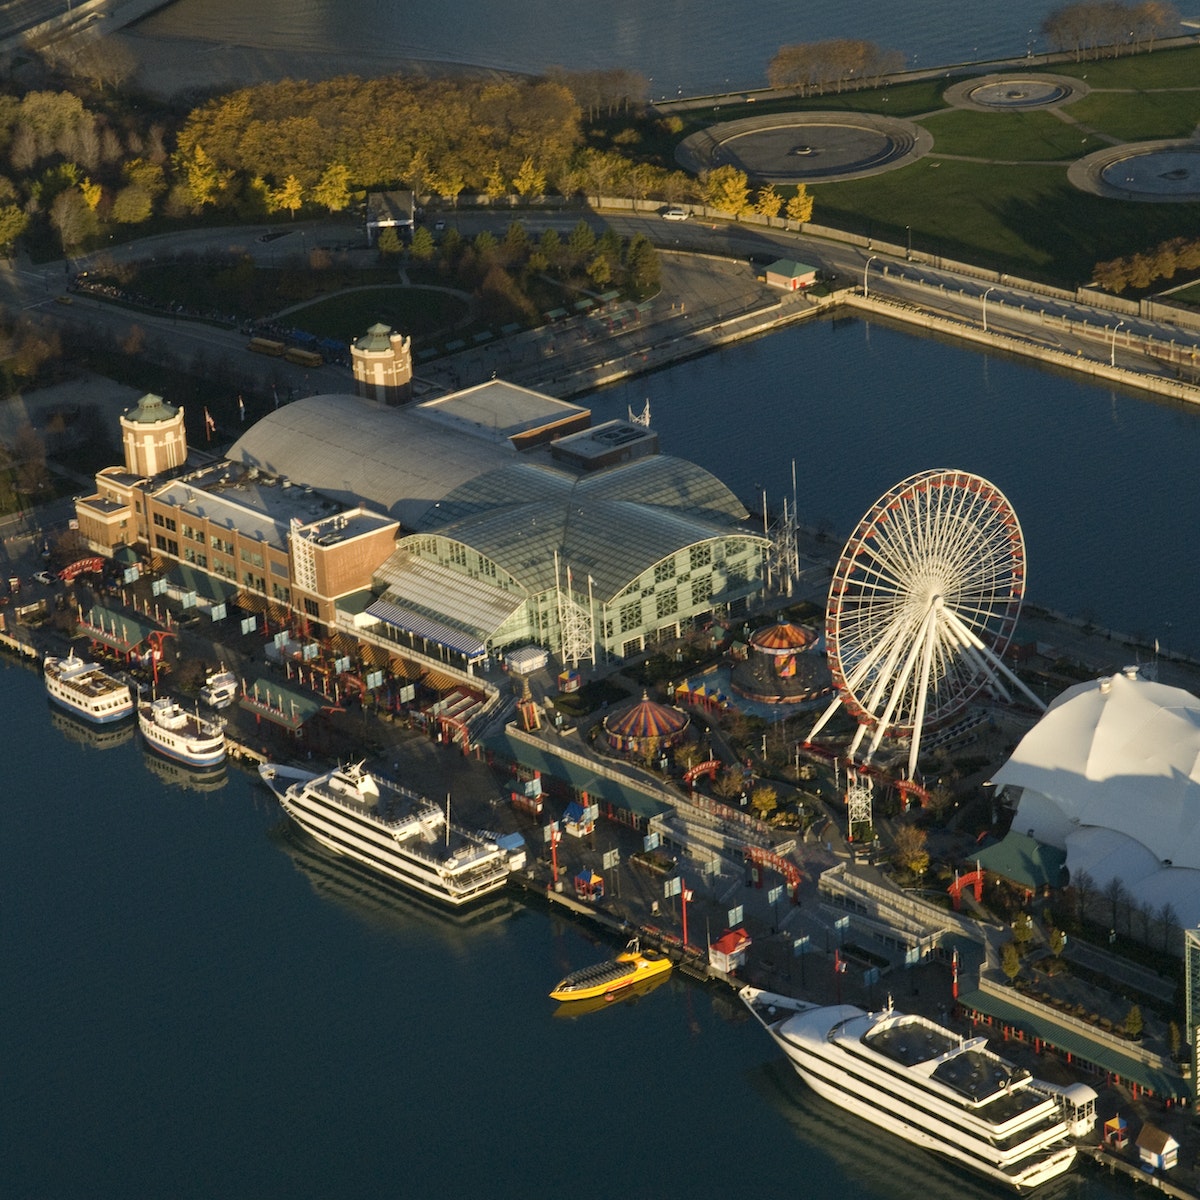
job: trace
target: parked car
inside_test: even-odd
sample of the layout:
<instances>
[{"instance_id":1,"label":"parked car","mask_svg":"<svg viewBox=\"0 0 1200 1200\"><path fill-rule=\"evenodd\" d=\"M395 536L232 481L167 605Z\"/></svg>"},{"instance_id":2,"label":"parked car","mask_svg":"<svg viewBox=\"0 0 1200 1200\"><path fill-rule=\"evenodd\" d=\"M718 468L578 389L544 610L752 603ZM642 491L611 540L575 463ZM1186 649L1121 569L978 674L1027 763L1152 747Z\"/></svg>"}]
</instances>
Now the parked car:
<instances>
[{"instance_id":1,"label":"parked car","mask_svg":"<svg viewBox=\"0 0 1200 1200\"><path fill-rule=\"evenodd\" d=\"M33 578L37 582L47 586L52 585L58 582L57 576L50 572L45 570L40 570L34 574Z\"/></svg>"}]
</instances>

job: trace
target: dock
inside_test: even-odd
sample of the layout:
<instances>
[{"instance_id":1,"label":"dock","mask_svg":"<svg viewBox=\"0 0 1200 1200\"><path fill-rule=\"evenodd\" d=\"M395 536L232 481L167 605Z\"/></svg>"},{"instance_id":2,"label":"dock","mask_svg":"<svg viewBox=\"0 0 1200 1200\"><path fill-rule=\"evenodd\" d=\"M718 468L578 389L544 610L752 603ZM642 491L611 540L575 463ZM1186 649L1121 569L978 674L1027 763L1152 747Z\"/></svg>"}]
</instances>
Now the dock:
<instances>
[{"instance_id":1,"label":"dock","mask_svg":"<svg viewBox=\"0 0 1200 1200\"><path fill-rule=\"evenodd\" d=\"M1160 1174L1143 1169L1139 1163L1131 1161L1099 1146L1080 1146L1080 1153L1088 1157L1111 1173L1121 1173L1138 1183L1147 1185L1179 1200L1196 1200L1196 1193L1175 1184Z\"/></svg>"}]
</instances>

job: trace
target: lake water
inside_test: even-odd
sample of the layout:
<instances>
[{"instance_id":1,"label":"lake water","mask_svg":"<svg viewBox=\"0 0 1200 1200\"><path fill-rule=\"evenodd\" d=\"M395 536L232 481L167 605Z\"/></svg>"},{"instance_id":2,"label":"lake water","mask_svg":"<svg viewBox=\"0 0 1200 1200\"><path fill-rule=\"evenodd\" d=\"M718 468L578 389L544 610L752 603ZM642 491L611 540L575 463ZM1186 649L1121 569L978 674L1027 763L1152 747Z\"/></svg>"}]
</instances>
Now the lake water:
<instances>
[{"instance_id":1,"label":"lake water","mask_svg":"<svg viewBox=\"0 0 1200 1200\"><path fill-rule=\"evenodd\" d=\"M983 1200L997 1196L930 1158L852 1122L809 1094L728 992L673 978L635 1004L617 1004L574 1020L559 1018L545 992L566 971L603 955L579 930L542 910L497 906L468 924L436 915L341 866L285 830L277 803L251 777L231 770L222 789L199 793L165 785L149 770L137 739L100 751L64 736L52 719L38 674L0 656L0 709L5 715L5 796L0 811L0 908L4 969L0 992L0 1120L5 1134L0 1190L7 1200L122 1200L139 1197L329 1200L330 1196L552 1198L585 1189L599 1194L726 1200L731 1193L836 1200ZM1054 1195L1089 1200L1128 1195L1119 1184L1087 1171L1073 1177Z\"/></svg>"},{"instance_id":2,"label":"lake water","mask_svg":"<svg viewBox=\"0 0 1200 1200\"><path fill-rule=\"evenodd\" d=\"M630 68L649 76L655 98L764 85L767 62L781 44L844 37L865 38L904 54L909 67L1017 57L1047 49L1038 30L1047 14L1060 6L1055 0L1011 0L1007 4L962 3L955 0L914 0L901 4L867 0L851 5L835 0L614 0L604 3L567 0L329 0L261 0L253 6L237 0L178 0L142 25L146 32L284 50L322 51L454 62L535 73L557 65L569 69Z\"/></svg>"},{"instance_id":3,"label":"lake water","mask_svg":"<svg viewBox=\"0 0 1200 1200\"><path fill-rule=\"evenodd\" d=\"M68 736L48 707L38 674L0 656L0 712L5 713L0 898L4 975L0 990L0 1126L6 1130L0 1189L7 1199L248 1196L284 1200L357 1195L551 1197L582 1188L640 1195L727 1198L731 1190L829 1200L957 1200L996 1194L832 1111L807 1091L727 992L674 978L640 1001L565 1021L545 993L565 971L602 955L581 930L539 909L498 904L467 924L437 915L336 863L286 829L275 801L249 776L231 770L219 790L188 792L152 773L136 737L101 751ZM704 462L746 496L789 492L794 457L802 517L844 533L885 487L924 467L950 465L987 475L1013 500L1028 538L1031 599L1093 612L1116 625L1167 628L1194 643L1196 597L1193 540L1200 415L855 319L790 329L591 397L597 417L621 415L648 395L665 450ZM1082 1169L1054 1195L1092 1200L1131 1195L1122 1183Z\"/></svg>"},{"instance_id":4,"label":"lake water","mask_svg":"<svg viewBox=\"0 0 1200 1200\"><path fill-rule=\"evenodd\" d=\"M274 799L236 770L217 791L187 792L153 775L135 738L101 751L66 736L49 711L38 675L0 656L5 765L0 822L0 1060L1 1194L13 1200L252 1197L259 1200L376 1196L557 1197L574 1191L726 1200L732 1192L836 1200L945 1200L996 1195L811 1097L726 992L673 978L642 1000L569 1021L557 1018L545 992L565 970L598 956L582 931L536 908L492 909L470 924L433 916L287 835ZM1030 598L1197 650L1194 537L1200 414L856 320L801 327L695 361L590 399L597 417L620 415L649 396L664 450L704 463L750 500L765 486L774 506L789 492L795 459L801 519L844 534L884 489L916 470L947 465L985 474L1011 498L1026 532ZM261 3L183 0L153 20L160 32L283 46L369 47L515 67L633 65L686 90L755 82L778 42L856 33L938 60L1015 52L1051 4L858 6L764 0L757 4L557 4ZM1132 1195L1122 1183L1082 1170L1054 1192L1076 1200Z\"/></svg>"},{"instance_id":5,"label":"lake water","mask_svg":"<svg viewBox=\"0 0 1200 1200\"><path fill-rule=\"evenodd\" d=\"M1195 567L1194 530L1200 503L1200 410L1082 382L1079 378L856 319L841 319L788 329L588 398L598 420L619 416L651 399L652 422L666 451L698 462L720 476L757 510L763 487L773 512L790 496L794 460L800 520L834 533L837 548L882 492L917 471L935 468L963 469L992 480L1011 501L1024 530L1028 563L1027 601L1082 616L1171 649L1200 653L1200 584Z\"/></svg>"}]
</instances>

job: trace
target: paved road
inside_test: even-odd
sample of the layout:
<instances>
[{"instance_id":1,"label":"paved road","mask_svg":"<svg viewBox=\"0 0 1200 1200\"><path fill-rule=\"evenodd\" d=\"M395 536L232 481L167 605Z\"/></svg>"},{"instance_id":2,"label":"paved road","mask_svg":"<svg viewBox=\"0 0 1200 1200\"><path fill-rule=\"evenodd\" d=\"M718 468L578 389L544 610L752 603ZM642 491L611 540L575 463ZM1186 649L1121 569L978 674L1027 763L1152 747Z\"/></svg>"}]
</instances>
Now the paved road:
<instances>
[{"instance_id":1,"label":"paved road","mask_svg":"<svg viewBox=\"0 0 1200 1200\"><path fill-rule=\"evenodd\" d=\"M695 220L669 224L654 215L586 211L501 213L460 210L446 214L447 223L469 237L487 228L501 233L511 220L520 219L533 236L548 228L565 234L583 217L598 231L607 226L626 237L645 232L664 250L666 289L640 330L625 328L613 331L614 344L606 352L588 340L586 352L597 359L664 343L662 321L693 330L706 319L714 323L780 299L755 284L752 263L786 256L815 264L847 286L997 333L1008 334L1096 362L1109 362L1152 374L1200 381L1200 333L1028 291L1008 281L997 284L924 263L798 233ZM43 309L64 322L84 320L105 326L116 339L128 336L135 325L169 341L184 357L213 356L287 397L349 388L350 372L332 366L311 372L247 353L242 335L171 317L133 314L78 296L70 307L54 304L70 276L104 261L175 261L196 253L244 253L271 266L300 261L317 245L347 257L373 261L356 222L343 218L230 229L180 231L122 244L73 261L33 265L26 260L0 264L0 297L16 307ZM472 368L452 362L420 369L438 388L453 387L498 373L521 374L523 382L537 387L539 376L561 372L563 360L545 361L567 349L584 354L583 340L547 345L547 334L535 352L516 339L497 340Z\"/></svg>"}]
</instances>

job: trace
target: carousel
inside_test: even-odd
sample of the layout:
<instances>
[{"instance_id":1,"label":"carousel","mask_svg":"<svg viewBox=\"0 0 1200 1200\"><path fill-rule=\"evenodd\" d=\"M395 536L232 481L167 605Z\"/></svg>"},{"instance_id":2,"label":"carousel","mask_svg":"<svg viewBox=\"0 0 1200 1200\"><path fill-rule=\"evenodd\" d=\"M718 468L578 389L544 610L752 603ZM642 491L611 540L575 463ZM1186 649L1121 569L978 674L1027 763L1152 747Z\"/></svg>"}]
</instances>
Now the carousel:
<instances>
[{"instance_id":1,"label":"carousel","mask_svg":"<svg viewBox=\"0 0 1200 1200\"><path fill-rule=\"evenodd\" d=\"M604 733L611 748L624 753L642 755L667 749L676 745L686 736L691 718L679 709L650 700L644 692L641 700L623 711L606 717L603 722Z\"/></svg>"},{"instance_id":2,"label":"carousel","mask_svg":"<svg viewBox=\"0 0 1200 1200\"><path fill-rule=\"evenodd\" d=\"M749 653L746 660L737 664L731 674L730 687L736 694L759 703L774 704L796 704L814 701L829 693L831 681L825 657L820 651L820 639L817 634L799 625L789 622L763 627L749 637Z\"/></svg>"}]
</instances>

